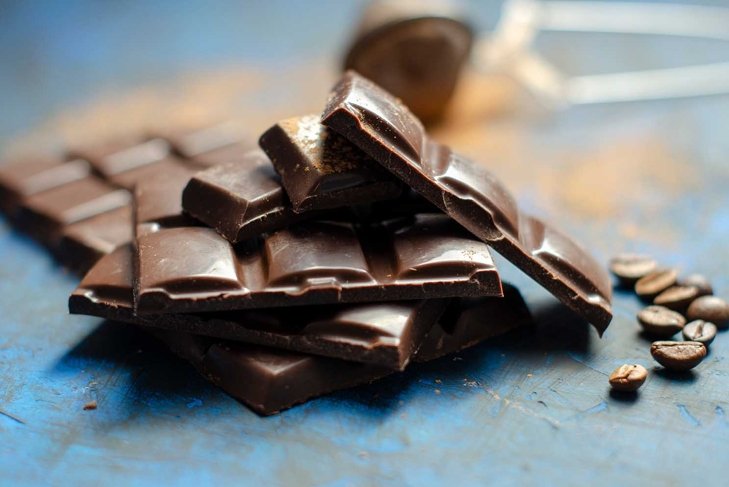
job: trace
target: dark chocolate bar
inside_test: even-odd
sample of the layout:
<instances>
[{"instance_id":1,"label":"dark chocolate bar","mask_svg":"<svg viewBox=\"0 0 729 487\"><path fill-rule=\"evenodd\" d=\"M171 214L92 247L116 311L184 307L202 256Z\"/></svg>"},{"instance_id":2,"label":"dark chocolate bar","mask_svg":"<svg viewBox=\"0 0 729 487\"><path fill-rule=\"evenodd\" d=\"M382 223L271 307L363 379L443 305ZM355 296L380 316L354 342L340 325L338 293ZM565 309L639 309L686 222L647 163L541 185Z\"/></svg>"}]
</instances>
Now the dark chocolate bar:
<instances>
[{"instance_id":1,"label":"dark chocolate bar","mask_svg":"<svg viewBox=\"0 0 729 487\"><path fill-rule=\"evenodd\" d=\"M102 258L89 272L68 300L71 313L91 315L164 329L263 345L355 361L372 363L389 368L403 369L419 346L425 335L445 309L448 300L428 300L381 303L235 311L225 313L187 314L136 317L131 310L131 296L133 283L132 246L122 246L113 253ZM119 302L120 296L130 302Z\"/></svg>"},{"instance_id":2,"label":"dark chocolate bar","mask_svg":"<svg viewBox=\"0 0 729 487\"><path fill-rule=\"evenodd\" d=\"M391 369L373 365L229 341L185 333L194 330L217 333L217 326L247 327L246 312L228 314L225 326L216 315L168 315L153 317L133 316L130 272L131 248L124 246L102 259L86 277L69 299L70 311L140 324L159 336L177 353L193 363L202 374L260 414L272 414L316 396L370 381L392 373ZM428 331L414 357L415 361L428 361L465 348L529 322L530 315L518 291L506 284L504 298L455 299L437 324ZM286 314L288 321L276 310L271 310L271 330L300 330L303 315ZM318 334L318 340L328 340L332 343L341 338L342 328L332 323L331 334ZM356 346L363 346L368 337L366 333L357 336L356 325L341 323L353 332L348 338L364 340ZM385 306L379 311L383 314L389 305L360 305L361 309L370 309L374 306ZM262 310L260 317L270 310ZM386 325L377 332L390 327Z\"/></svg>"},{"instance_id":3,"label":"dark chocolate bar","mask_svg":"<svg viewBox=\"0 0 729 487\"><path fill-rule=\"evenodd\" d=\"M345 69L352 69L372 80L399 98L422 120L430 121L441 116L446 109L455 89L463 67L468 60L474 32L466 22L465 16L456 9L460 2L448 1L433 2L376 0L368 2L358 30L344 61Z\"/></svg>"},{"instance_id":4,"label":"dark chocolate bar","mask_svg":"<svg viewBox=\"0 0 729 487\"><path fill-rule=\"evenodd\" d=\"M499 181L485 168L453 152L447 147L428 138L419 120L398 100L368 80L349 71L333 90L321 122L338 132L479 238L489 244L533 278L569 307L589 321L602 333L611 321L611 282L604 268L574 241L538 219L520 212L513 197Z\"/></svg>"},{"instance_id":5,"label":"dark chocolate bar","mask_svg":"<svg viewBox=\"0 0 729 487\"><path fill-rule=\"evenodd\" d=\"M297 353L232 342L213 342L197 336L169 332L162 337L174 352L189 360L202 374L229 394L247 405L256 412L263 415L273 414L315 397L375 380L391 374L391 370L372 365ZM515 288L505 284L505 298L481 298L462 309L457 299L443 319L431 329L413 359L418 362L430 361L461 350L512 330L531 321L531 317L521 296Z\"/></svg>"},{"instance_id":6,"label":"dark chocolate bar","mask_svg":"<svg viewBox=\"0 0 729 487\"><path fill-rule=\"evenodd\" d=\"M460 296L498 296L502 294L499 277L486 245L467 234L443 215L419 215L382 223L356 225L344 222L322 221L301 223L235 247L210 228L196 227L169 228L137 237L138 261L136 308L139 314L179 313L284 306L421 299Z\"/></svg>"},{"instance_id":7,"label":"dark chocolate bar","mask_svg":"<svg viewBox=\"0 0 729 487\"><path fill-rule=\"evenodd\" d=\"M229 241L235 243L266 233L283 228L298 221L319 216L320 212L295 213L281 185L280 179L266 155L260 149L247 152L241 160L221 164L194 175L182 193L182 205L186 211L197 219L214 228Z\"/></svg>"},{"instance_id":8,"label":"dark chocolate bar","mask_svg":"<svg viewBox=\"0 0 729 487\"><path fill-rule=\"evenodd\" d=\"M294 211L299 212L318 209L326 209L395 198L402 193L402 185L354 145L320 124L318 116L311 115L284 120L267 130L259 139L259 144L270 159L290 200Z\"/></svg>"},{"instance_id":9,"label":"dark chocolate bar","mask_svg":"<svg viewBox=\"0 0 729 487\"><path fill-rule=\"evenodd\" d=\"M15 160L0 166L0 209L10 217L12 217L23 200L42 192L86 178L90 173L90 168L87 162L80 160L66 162L60 158L43 155L38 155Z\"/></svg>"}]
</instances>

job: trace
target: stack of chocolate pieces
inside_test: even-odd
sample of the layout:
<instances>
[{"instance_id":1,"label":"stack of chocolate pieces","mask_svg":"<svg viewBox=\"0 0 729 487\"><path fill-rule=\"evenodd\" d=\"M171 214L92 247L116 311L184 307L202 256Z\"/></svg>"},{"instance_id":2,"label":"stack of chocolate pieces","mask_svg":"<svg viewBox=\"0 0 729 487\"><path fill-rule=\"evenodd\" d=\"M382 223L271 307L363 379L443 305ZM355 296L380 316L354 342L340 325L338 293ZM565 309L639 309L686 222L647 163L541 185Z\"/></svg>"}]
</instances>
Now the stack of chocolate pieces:
<instances>
[{"instance_id":1,"label":"stack of chocolate pieces","mask_svg":"<svg viewBox=\"0 0 729 487\"><path fill-rule=\"evenodd\" d=\"M69 299L70 312L137 324L157 335L209 379L260 414L271 414L319 395L372 380L403 369L411 362L432 360L503 333L529 321L529 313L517 289L501 282L488 248L496 249L602 332L611 320L609 276L577 243L537 219L522 213L507 190L485 169L428 138L420 122L393 96L351 71L335 86L323 114L289 119L276 124L260 137L258 150L228 126L174 133L103 147L71 151L64 160L28 161L0 168L0 203L11 221L49 247L65 265L88 272Z\"/></svg>"}]
</instances>

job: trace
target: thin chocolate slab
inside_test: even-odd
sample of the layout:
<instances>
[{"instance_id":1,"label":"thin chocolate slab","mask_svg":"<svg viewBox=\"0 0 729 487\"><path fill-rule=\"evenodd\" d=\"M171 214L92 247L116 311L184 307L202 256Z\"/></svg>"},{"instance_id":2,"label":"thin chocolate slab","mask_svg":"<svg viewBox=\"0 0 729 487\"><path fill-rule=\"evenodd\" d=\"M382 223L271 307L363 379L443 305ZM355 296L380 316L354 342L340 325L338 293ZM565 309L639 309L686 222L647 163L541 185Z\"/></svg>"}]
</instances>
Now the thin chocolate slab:
<instances>
[{"instance_id":1,"label":"thin chocolate slab","mask_svg":"<svg viewBox=\"0 0 729 487\"><path fill-rule=\"evenodd\" d=\"M130 203L131 195L125 190L116 188L93 176L88 177L30 196L22 202L19 212L17 225L22 229L45 244L54 245L58 244L62 236L64 228L70 225L125 206Z\"/></svg>"},{"instance_id":2,"label":"thin chocolate slab","mask_svg":"<svg viewBox=\"0 0 729 487\"><path fill-rule=\"evenodd\" d=\"M10 217L14 214L22 200L29 197L54 188L77 181L86 177L90 174L90 168L87 162L80 160L66 162L60 158L39 155L12 161L0 166L0 209Z\"/></svg>"},{"instance_id":3,"label":"thin chocolate slab","mask_svg":"<svg viewBox=\"0 0 729 487\"><path fill-rule=\"evenodd\" d=\"M102 258L89 272L71 296L69 306L71 312L130 322L152 327L257 344L360 362L372 363L389 368L403 369L427 333L445 309L449 300L429 300L380 303L236 311L224 313L186 314L138 317L131 312L131 297L133 282L133 251L130 246L122 246L113 253ZM129 303L120 309L119 296L129 296Z\"/></svg>"},{"instance_id":4,"label":"thin chocolate slab","mask_svg":"<svg viewBox=\"0 0 729 487\"><path fill-rule=\"evenodd\" d=\"M235 243L266 233L284 228L298 221L309 219L322 215L322 213L313 211L300 213L294 211L281 185L281 181L267 156L260 150L248 151L241 160L225 163L198 173L189 181L182 194L182 205L186 211L197 219L214 228L229 241Z\"/></svg>"},{"instance_id":5,"label":"thin chocolate slab","mask_svg":"<svg viewBox=\"0 0 729 487\"><path fill-rule=\"evenodd\" d=\"M225 322L215 315L167 315L155 317L139 317L133 315L131 276L129 269L132 251L129 246L124 246L100 260L70 297L69 306L72 312L87 314L143 325L164 340L174 351L193 363L203 375L260 414L272 414L317 396L370 381L392 373L391 369L374 365L253 345L190 334L186 331L200 330L209 333L227 333L234 327L249 327L248 312L230 313ZM504 298L486 298L454 300L437 324L429 329L414 357L416 361L428 361L462 349L530 322L530 315L518 291L506 284ZM263 327L262 315L271 312L269 335L294 330L311 335L319 343L335 344L337 340L354 340L357 347L373 346L379 340L386 341L392 329L384 320L373 334L357 334L358 323L348 323L339 309L331 315L340 320L313 331L302 325L302 318L311 316L272 310L260 310L258 321ZM372 311L376 306L383 306L378 313L388 313L390 304L348 306L350 314L356 309ZM400 323L399 311L390 318ZM217 330L225 325L229 330Z\"/></svg>"},{"instance_id":6,"label":"thin chocolate slab","mask_svg":"<svg viewBox=\"0 0 729 487\"><path fill-rule=\"evenodd\" d=\"M315 397L375 380L391 374L391 370L367 364L284 351L227 341L215 343L199 336L168 333L160 337L166 341L173 351L190 361L202 374L229 394L262 415L274 414ZM440 322L433 327L414 357L414 361L425 362L454 353L529 323L531 317L521 296L515 288L505 285L505 298L480 298L477 305L473 303L461 314L457 299L444 322Z\"/></svg>"},{"instance_id":7,"label":"thin chocolate slab","mask_svg":"<svg viewBox=\"0 0 729 487\"><path fill-rule=\"evenodd\" d=\"M186 227L164 229L137 237L138 263L136 307L139 314L179 313L268 307L359 302L409 300L461 296L501 296L500 280L487 246L469 235L443 215L418 215L387 222L357 225L349 223L321 221L301 223L235 247L210 228Z\"/></svg>"},{"instance_id":8,"label":"thin chocolate slab","mask_svg":"<svg viewBox=\"0 0 729 487\"><path fill-rule=\"evenodd\" d=\"M317 116L312 115L284 120L273 126L260 137L259 144L269 157L281 180L295 213L317 209L326 209L395 198L402 193L402 185L355 146L320 124Z\"/></svg>"},{"instance_id":9,"label":"thin chocolate slab","mask_svg":"<svg viewBox=\"0 0 729 487\"><path fill-rule=\"evenodd\" d=\"M70 225L64 228L59 246L55 253L58 260L71 270L83 275L103 256L111 252L120 245L130 242L133 237L132 233L132 206L129 204L119 208Z\"/></svg>"},{"instance_id":10,"label":"thin chocolate slab","mask_svg":"<svg viewBox=\"0 0 729 487\"><path fill-rule=\"evenodd\" d=\"M589 254L570 238L538 219L521 212L511 194L487 169L453 152L447 147L429 139L421 123L400 101L371 82L353 72L348 72L335 87L322 117L322 123L341 134L479 238L493 247L538 282L569 307L589 321L602 333L611 321L611 287L608 273Z\"/></svg>"}]
</instances>

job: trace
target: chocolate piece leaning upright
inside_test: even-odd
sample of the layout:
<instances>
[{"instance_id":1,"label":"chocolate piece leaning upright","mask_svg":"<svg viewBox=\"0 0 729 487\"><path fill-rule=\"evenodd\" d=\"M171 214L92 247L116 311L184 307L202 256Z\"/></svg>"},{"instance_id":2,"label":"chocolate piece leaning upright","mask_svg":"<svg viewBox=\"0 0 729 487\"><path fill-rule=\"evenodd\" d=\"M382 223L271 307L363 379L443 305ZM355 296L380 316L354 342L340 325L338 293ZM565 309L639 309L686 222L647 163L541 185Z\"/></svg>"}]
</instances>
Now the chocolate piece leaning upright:
<instances>
[{"instance_id":1,"label":"chocolate piece leaning upright","mask_svg":"<svg viewBox=\"0 0 729 487\"><path fill-rule=\"evenodd\" d=\"M325 209L394 198L401 194L403 186L360 150L343 138L320 124L316 115L291 118L280 122L262 134L258 143L268 156L279 175L295 212L319 209Z\"/></svg>"},{"instance_id":2,"label":"chocolate piece leaning upright","mask_svg":"<svg viewBox=\"0 0 729 487\"><path fill-rule=\"evenodd\" d=\"M349 71L335 87L322 117L322 123L341 134L479 238L486 242L529 275L569 307L589 321L602 333L611 321L611 286L607 273L591 256L574 241L538 219L521 212L511 194L487 169L453 152L447 147L428 138L420 121L397 99L370 81Z\"/></svg>"},{"instance_id":3,"label":"chocolate piece leaning upright","mask_svg":"<svg viewBox=\"0 0 729 487\"><path fill-rule=\"evenodd\" d=\"M359 362L366 362L393 369L403 369L428 332L445 309L449 300L429 300L269 309L232 311L227 313L186 314L154 316L133 316L130 302L122 305L117 301L119 296L131 296L133 282L132 249L127 245L102 258L88 273L68 300L71 313L92 315L177 332L183 332L269 346Z\"/></svg>"}]
</instances>

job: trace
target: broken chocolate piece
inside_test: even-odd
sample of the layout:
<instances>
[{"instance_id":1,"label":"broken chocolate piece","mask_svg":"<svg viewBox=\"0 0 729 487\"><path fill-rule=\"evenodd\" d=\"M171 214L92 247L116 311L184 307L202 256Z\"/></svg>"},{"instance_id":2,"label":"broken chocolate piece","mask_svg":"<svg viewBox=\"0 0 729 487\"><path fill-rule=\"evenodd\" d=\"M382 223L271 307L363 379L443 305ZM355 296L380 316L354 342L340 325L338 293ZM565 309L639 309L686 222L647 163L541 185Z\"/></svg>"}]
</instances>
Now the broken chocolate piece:
<instances>
[{"instance_id":1,"label":"broken chocolate piece","mask_svg":"<svg viewBox=\"0 0 729 487\"><path fill-rule=\"evenodd\" d=\"M612 319L610 281L606 272L582 247L565 235L538 219L521 212L511 194L487 169L453 152L447 147L428 138L419 120L397 99L370 81L353 72L348 72L335 87L322 117L322 123L338 132L483 241L487 243L538 282L569 307L589 321L602 333Z\"/></svg>"}]
</instances>

